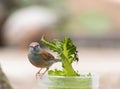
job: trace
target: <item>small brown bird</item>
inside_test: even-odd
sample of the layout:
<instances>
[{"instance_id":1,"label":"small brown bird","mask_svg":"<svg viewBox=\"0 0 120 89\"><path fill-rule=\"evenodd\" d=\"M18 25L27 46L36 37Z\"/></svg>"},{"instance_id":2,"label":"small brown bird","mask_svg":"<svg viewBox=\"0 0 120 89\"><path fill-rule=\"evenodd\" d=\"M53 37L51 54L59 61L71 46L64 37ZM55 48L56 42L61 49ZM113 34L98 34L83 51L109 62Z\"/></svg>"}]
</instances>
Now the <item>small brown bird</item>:
<instances>
[{"instance_id":1,"label":"small brown bird","mask_svg":"<svg viewBox=\"0 0 120 89\"><path fill-rule=\"evenodd\" d=\"M30 45L29 50L28 58L30 62L30 63L39 68L41 69L36 73L36 78L38 74L40 77L45 74L52 64L57 63L55 62L59 62L62 60L58 59L55 59L53 55L44 50L41 49L40 44L36 42L32 42ZM46 69L43 73L40 73L43 68L47 68Z\"/></svg>"}]
</instances>

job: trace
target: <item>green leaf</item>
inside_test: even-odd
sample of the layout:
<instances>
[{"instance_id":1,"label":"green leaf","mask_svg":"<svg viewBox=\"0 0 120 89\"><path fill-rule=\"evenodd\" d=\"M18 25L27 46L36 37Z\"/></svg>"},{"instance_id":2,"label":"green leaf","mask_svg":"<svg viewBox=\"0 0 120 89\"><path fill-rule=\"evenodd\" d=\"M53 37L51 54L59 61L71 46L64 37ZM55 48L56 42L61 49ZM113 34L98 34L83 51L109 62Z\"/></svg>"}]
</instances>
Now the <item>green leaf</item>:
<instances>
[{"instance_id":1,"label":"green leaf","mask_svg":"<svg viewBox=\"0 0 120 89\"><path fill-rule=\"evenodd\" d=\"M41 40L44 45L46 45L52 50L56 52L56 45L55 44L51 42L51 43L45 40L43 35L41 39Z\"/></svg>"},{"instance_id":2,"label":"green leaf","mask_svg":"<svg viewBox=\"0 0 120 89\"><path fill-rule=\"evenodd\" d=\"M62 71L60 70L49 71L48 74L51 75L57 75L61 76L59 75L64 76L79 76L79 74L73 69L72 65L73 61L78 61L79 60L78 57L77 53L78 51L77 52L76 47L72 42L70 38L65 37L64 40L60 40L56 39L52 42L49 42L44 39L44 37L41 38L42 43L50 48L50 50L54 50L52 51L57 52L57 56L60 60L61 58L62 64L63 71L62 69Z\"/></svg>"},{"instance_id":3,"label":"green leaf","mask_svg":"<svg viewBox=\"0 0 120 89\"><path fill-rule=\"evenodd\" d=\"M49 70L48 73L49 75L56 76L64 76L64 72L60 70L54 69L56 70Z\"/></svg>"}]
</instances>

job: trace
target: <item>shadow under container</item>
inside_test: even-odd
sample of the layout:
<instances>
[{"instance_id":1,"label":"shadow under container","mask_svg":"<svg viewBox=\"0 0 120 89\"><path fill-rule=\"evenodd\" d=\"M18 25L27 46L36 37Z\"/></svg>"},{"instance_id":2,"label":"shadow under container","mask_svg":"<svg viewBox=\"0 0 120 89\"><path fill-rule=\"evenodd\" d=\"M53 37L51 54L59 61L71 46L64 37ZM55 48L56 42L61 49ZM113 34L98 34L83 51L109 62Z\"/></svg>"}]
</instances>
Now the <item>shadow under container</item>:
<instances>
[{"instance_id":1,"label":"shadow under container","mask_svg":"<svg viewBox=\"0 0 120 89\"><path fill-rule=\"evenodd\" d=\"M85 77L81 76L76 76L78 77L74 76L76 77L72 76L73 77L69 76L46 76L41 79L38 79L38 83L39 89L98 89L99 87L99 77L94 75L90 76L83 76Z\"/></svg>"}]
</instances>

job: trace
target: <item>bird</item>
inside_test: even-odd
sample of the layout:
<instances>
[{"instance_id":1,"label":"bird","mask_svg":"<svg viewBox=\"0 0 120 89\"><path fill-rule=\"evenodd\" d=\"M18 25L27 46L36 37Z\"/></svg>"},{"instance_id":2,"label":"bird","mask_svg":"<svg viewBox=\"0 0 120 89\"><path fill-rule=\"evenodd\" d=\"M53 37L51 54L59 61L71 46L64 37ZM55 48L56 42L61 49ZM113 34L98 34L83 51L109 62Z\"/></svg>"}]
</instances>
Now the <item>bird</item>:
<instances>
[{"instance_id":1,"label":"bird","mask_svg":"<svg viewBox=\"0 0 120 89\"><path fill-rule=\"evenodd\" d=\"M39 43L37 42L34 42L30 43L29 47L29 51L28 58L31 64L35 66L36 67L40 68L40 69L36 74L36 78L39 74L40 78L49 70L49 69L53 64L57 62L61 62L61 60L54 57L53 55L46 51L41 48ZM43 73L40 73L43 68L47 68L46 69Z\"/></svg>"}]
</instances>

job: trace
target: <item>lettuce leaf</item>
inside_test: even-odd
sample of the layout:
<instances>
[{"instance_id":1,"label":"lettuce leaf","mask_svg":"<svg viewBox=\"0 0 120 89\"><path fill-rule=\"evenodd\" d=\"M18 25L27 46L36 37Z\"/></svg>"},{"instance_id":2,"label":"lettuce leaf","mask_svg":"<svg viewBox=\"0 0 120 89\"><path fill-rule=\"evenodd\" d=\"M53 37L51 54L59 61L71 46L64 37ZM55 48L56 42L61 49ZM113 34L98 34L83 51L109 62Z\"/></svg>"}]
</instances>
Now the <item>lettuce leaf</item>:
<instances>
[{"instance_id":1,"label":"lettuce leaf","mask_svg":"<svg viewBox=\"0 0 120 89\"><path fill-rule=\"evenodd\" d=\"M44 37L42 37L41 40L43 44L49 47L49 49L57 53L57 56L60 60L61 58L62 64L62 66L63 70L56 70L58 69L48 71L49 76L50 75L52 75L56 76L54 75L59 76L79 76L79 74L73 69L72 64L74 61L78 61L77 62L79 61L77 53L79 52L76 50L76 47L72 42L70 38L65 37L64 40L60 40L56 39L52 42L49 42L44 39Z\"/></svg>"}]
</instances>

